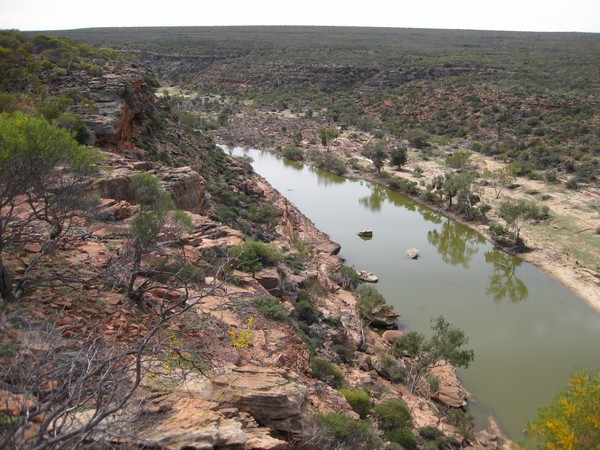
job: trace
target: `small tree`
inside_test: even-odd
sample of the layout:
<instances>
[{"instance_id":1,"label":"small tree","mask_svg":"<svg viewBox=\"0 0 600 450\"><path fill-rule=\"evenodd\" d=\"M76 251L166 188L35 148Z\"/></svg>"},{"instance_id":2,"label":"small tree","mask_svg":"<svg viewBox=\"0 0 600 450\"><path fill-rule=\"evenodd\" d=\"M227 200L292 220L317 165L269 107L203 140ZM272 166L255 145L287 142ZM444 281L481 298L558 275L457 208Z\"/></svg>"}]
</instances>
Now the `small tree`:
<instances>
[{"instance_id":1,"label":"small tree","mask_svg":"<svg viewBox=\"0 0 600 450\"><path fill-rule=\"evenodd\" d=\"M376 169L378 173L381 173L381 169L383 168L388 155L387 145L384 139L380 139L374 143L369 143L364 146L363 151L363 155L371 160Z\"/></svg>"},{"instance_id":2,"label":"small tree","mask_svg":"<svg viewBox=\"0 0 600 450\"><path fill-rule=\"evenodd\" d=\"M515 237L514 245L519 245L523 243L520 237L520 232L525 223L530 220L540 217L541 209L535 202L521 199L517 201L506 199L500 205L498 211L498 216L505 221L507 225L513 229Z\"/></svg>"},{"instance_id":3,"label":"small tree","mask_svg":"<svg viewBox=\"0 0 600 450\"><path fill-rule=\"evenodd\" d=\"M486 170L483 175L484 178L488 180L489 185L494 189L495 193L495 198L498 199L503 189L509 186L513 183L516 178L513 171L510 167L505 167L492 171Z\"/></svg>"},{"instance_id":4,"label":"small tree","mask_svg":"<svg viewBox=\"0 0 600 450\"><path fill-rule=\"evenodd\" d=\"M192 226L191 220L187 214L181 211L174 211L174 204L169 193L161 187L159 180L153 175L146 173L139 173L133 177L132 183L140 209L139 213L135 216L131 225L131 230L133 253L132 269L127 290L129 297L137 302L141 301L144 289L148 287L143 284L137 289L135 285L138 278L142 273L141 268L143 256L157 246L161 234L167 239L176 237Z\"/></svg>"},{"instance_id":5,"label":"small tree","mask_svg":"<svg viewBox=\"0 0 600 450\"><path fill-rule=\"evenodd\" d=\"M327 148L328 143L339 136L339 132L336 129L332 128L321 128L318 130L318 134L321 140L322 145Z\"/></svg>"},{"instance_id":6,"label":"small tree","mask_svg":"<svg viewBox=\"0 0 600 450\"><path fill-rule=\"evenodd\" d=\"M472 208L476 202L476 198L473 189L474 175L468 172L464 172L456 174L447 172L441 184L438 184L436 187L441 190L448 203L448 209L452 208L454 199L458 198L458 204L465 207L463 209L468 210ZM441 183L437 179L436 183Z\"/></svg>"},{"instance_id":7,"label":"small tree","mask_svg":"<svg viewBox=\"0 0 600 450\"><path fill-rule=\"evenodd\" d=\"M552 404L539 409L537 418L528 424L527 430L541 448L552 449L587 449L598 448L600 441L600 370L581 370L571 377L568 387L559 394Z\"/></svg>"},{"instance_id":8,"label":"small tree","mask_svg":"<svg viewBox=\"0 0 600 450\"><path fill-rule=\"evenodd\" d=\"M81 146L67 130L52 125L45 118L29 116L21 112L10 114L0 114L0 296L6 300L11 300L29 278L32 269L39 260L53 250L70 228L77 210L89 208L91 203L84 193L83 184L97 172L97 165L101 160L99 153L90 147ZM37 238L41 245L41 251L27 267L14 290L12 275L4 265L3 254L16 242L29 240ZM36 236L27 231L30 225L46 225L47 236Z\"/></svg>"},{"instance_id":9,"label":"small tree","mask_svg":"<svg viewBox=\"0 0 600 450\"><path fill-rule=\"evenodd\" d=\"M407 149L404 147L397 147L392 149L390 157L391 157L391 163L399 169L401 169L407 162L408 158L407 153Z\"/></svg>"},{"instance_id":10,"label":"small tree","mask_svg":"<svg viewBox=\"0 0 600 450\"><path fill-rule=\"evenodd\" d=\"M404 335L394 342L393 353L398 357L408 356L411 360L407 364L407 380L410 391L414 393L422 376L435 367L448 363L456 367L468 367L474 358L474 352L463 348L469 341L462 330L453 326L440 315L432 326L433 334L430 339L426 339L424 335L416 331L412 331Z\"/></svg>"},{"instance_id":11,"label":"small tree","mask_svg":"<svg viewBox=\"0 0 600 450\"><path fill-rule=\"evenodd\" d=\"M445 162L447 167L458 169L464 169L467 165L472 153L466 150L458 150L451 155L446 158Z\"/></svg>"}]
</instances>

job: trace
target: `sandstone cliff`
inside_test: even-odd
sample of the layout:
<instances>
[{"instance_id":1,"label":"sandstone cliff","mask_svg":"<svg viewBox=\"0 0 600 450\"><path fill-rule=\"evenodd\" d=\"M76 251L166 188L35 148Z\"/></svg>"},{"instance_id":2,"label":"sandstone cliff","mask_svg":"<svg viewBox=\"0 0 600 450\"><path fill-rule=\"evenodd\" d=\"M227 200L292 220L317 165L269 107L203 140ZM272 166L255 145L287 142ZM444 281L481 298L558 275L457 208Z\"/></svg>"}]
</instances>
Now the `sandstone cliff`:
<instances>
[{"instance_id":1,"label":"sandstone cliff","mask_svg":"<svg viewBox=\"0 0 600 450\"><path fill-rule=\"evenodd\" d=\"M339 287L330 277L342 264L336 245L246 164L226 156L206 138L205 132L189 131L167 107L159 103L147 82L134 65L125 64L100 77L73 76L49 87L55 93L77 89L96 103L93 114L74 104L93 133L91 141L103 151L106 160L100 177L87 188L101 200L93 215L81 215L71 236L39 263L18 304L7 305L0 326L2 345L15 349L1 354L5 370L0 388L0 414L20 424L12 444L23 447L53 439L44 433L57 419L52 417L53 407L43 409L65 384L65 372L51 372L59 366L45 363L83 352L90 365L97 353L105 355L123 387L109 392L116 399L130 399L125 407L84 433L79 442L109 442L112 446L175 449L248 449L315 448L316 414L337 412L358 419L345 397L311 370L311 354L332 361L351 389L370 385L374 403L386 398L402 398L411 407L414 430L431 425L467 444L456 428L445 422L441 405L462 406L467 396L450 369L444 373L436 400L411 395L403 385L393 382L381 367L391 345L374 330L366 330L366 341L355 294ZM176 240L168 241L149 252L139 284L147 283L143 302L133 303L122 283L131 252L131 224L140 206L130 180L139 171L155 174L178 208L187 211L193 226ZM230 249L252 239L262 238L287 256L280 263L253 273L240 271ZM180 272L160 279L155 268L176 253L188 264L203 271L192 282L178 283ZM42 252L34 240L13 249L8 260L18 278ZM59 431L65 433L94 422L98 410L83 402ZM284 311L283 320L257 308L256 298L275 298ZM505 443L497 434L470 439L471 445L501 448ZM135 389L127 392L138 366L144 370ZM252 213L267 210L267 206L277 211L269 221ZM92 387L106 373L99 369L86 379ZM19 393L19 383L30 383L38 389ZM300 304L312 315L310 320L300 319ZM32 228L30 237L44 230ZM230 225L243 225L243 232Z\"/></svg>"}]
</instances>

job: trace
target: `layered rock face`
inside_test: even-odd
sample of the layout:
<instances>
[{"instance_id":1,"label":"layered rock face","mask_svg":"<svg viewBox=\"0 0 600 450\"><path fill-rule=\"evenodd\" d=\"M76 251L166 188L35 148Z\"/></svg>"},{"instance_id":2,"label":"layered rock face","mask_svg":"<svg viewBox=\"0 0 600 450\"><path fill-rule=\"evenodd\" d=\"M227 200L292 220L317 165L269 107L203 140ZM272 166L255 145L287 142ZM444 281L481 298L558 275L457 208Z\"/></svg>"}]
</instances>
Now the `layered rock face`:
<instances>
[{"instance_id":1,"label":"layered rock face","mask_svg":"<svg viewBox=\"0 0 600 450\"><path fill-rule=\"evenodd\" d=\"M251 300L259 296L276 295L291 312L301 284L311 282L323 289L315 306L326 320L308 327L308 333L323 340L318 354L336 361L335 347L345 347L350 356L346 364L338 364L351 388L378 383L389 397L402 397L413 407L416 426L438 426L436 409L424 400L413 397L400 385L379 378L376 371L381 371L380 357L394 339L388 334L384 339L371 330L363 340L363 326L353 293L340 289L329 276L344 263L338 255L340 247L275 190L248 168L241 168L247 178L241 185L245 192L268 200L281 211L282 217L274 233L273 245L290 248L294 242L303 241L312 247L314 253L301 274L292 274L285 267L267 268L254 275L234 272L235 282L222 282L216 277L207 277L204 288L213 293L202 297L194 311L200 321L211 325L198 339L210 355L212 373L192 376L170 390L149 381L140 397L138 414L147 420L143 425L143 438L128 443L166 449L280 449L290 445L276 435L299 439L311 437L316 431L315 412L339 412L358 418L342 394L324 382L311 377L310 353L292 326L262 316L249 306ZM188 259L195 266L207 266L205 254L227 256L227 249L246 240L244 234L206 217L210 206L205 180L193 166L171 167L146 160L144 152L132 143L131 138L147 136L149 118L156 107L154 98L143 77L133 70L89 80L87 95L96 102L97 113L83 116L97 143L114 152L107 154L107 170L88 190L102 198L100 215L104 223L94 231L95 242L86 241L64 259L69 264L90 267L105 266L114 255L104 242L125 247L114 238L126 235L138 203L130 179L141 171L152 173L158 177L178 208L188 211L195 228L181 239ZM134 323L135 311L126 317L124 312L130 301L123 293L111 292L99 297L105 305L93 304L86 313L63 325L75 338L77 327L94 311L94 320L110 313L104 334L122 340L138 336L134 332L142 327ZM452 406L463 406L466 394L452 373L441 378L438 400ZM244 329L248 314L253 314L252 340L244 349L232 345L229 333ZM160 306L179 294L174 291L155 289L146 297L154 304ZM40 317L62 320L54 316L65 313L48 303L48 312ZM394 327L399 314L391 312L380 326ZM180 331L185 325L172 323L168 331ZM103 432L118 424L108 421Z\"/></svg>"}]
</instances>

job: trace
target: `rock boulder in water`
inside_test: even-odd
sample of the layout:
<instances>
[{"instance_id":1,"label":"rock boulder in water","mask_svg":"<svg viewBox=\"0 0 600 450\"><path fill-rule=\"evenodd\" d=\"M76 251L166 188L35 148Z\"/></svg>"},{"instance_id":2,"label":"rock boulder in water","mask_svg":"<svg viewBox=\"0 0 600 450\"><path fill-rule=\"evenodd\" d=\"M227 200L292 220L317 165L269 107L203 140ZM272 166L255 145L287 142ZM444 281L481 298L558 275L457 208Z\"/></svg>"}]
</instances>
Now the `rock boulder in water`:
<instances>
[{"instance_id":1,"label":"rock boulder in water","mask_svg":"<svg viewBox=\"0 0 600 450\"><path fill-rule=\"evenodd\" d=\"M419 255L419 253L418 249L414 248L409 248L411 249L406 250L405 255L407 258L413 259L417 259Z\"/></svg>"}]
</instances>

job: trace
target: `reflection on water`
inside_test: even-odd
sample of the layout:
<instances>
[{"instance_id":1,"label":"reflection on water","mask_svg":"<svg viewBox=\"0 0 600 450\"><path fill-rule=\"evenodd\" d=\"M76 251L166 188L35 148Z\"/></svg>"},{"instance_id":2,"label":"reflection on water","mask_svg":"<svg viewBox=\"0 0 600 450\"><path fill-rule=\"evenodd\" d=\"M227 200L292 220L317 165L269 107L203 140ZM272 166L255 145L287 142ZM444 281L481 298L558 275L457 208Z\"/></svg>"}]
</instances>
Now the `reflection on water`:
<instances>
[{"instance_id":1,"label":"reflection on water","mask_svg":"<svg viewBox=\"0 0 600 450\"><path fill-rule=\"evenodd\" d=\"M470 402L469 409L475 416L477 424L484 425L491 413L511 438L520 439L526 422L535 415L537 407L550 401L556 392L565 386L574 368L600 366L600 316L558 283L532 266L495 248L473 231L424 206L416 204L401 194L371 183L345 179L323 171L306 167L302 170L270 154L258 151L238 152L233 154L248 154L254 158L253 167L292 202L319 227L343 247L340 254L348 264L370 270L380 278L376 288L401 315L401 322L410 329L428 333L432 318L442 315L452 324L464 330L475 353L475 361L469 368L458 372L466 387L479 402ZM422 257L417 261L409 260L404 256L405 249L417 247ZM362 229L373 229L373 240L358 239L357 232Z\"/></svg>"},{"instance_id":2,"label":"reflection on water","mask_svg":"<svg viewBox=\"0 0 600 450\"><path fill-rule=\"evenodd\" d=\"M285 167L294 169L300 171L304 170L304 165L295 161L288 159L284 158L283 157L282 162Z\"/></svg>"},{"instance_id":3,"label":"reflection on water","mask_svg":"<svg viewBox=\"0 0 600 450\"><path fill-rule=\"evenodd\" d=\"M484 253L486 262L493 264L493 271L489 278L489 285L485 293L493 296L495 302L501 302L505 299L509 300L514 303L520 302L526 300L529 294L528 289L524 281L517 276L516 269L521 266L523 261L496 249Z\"/></svg>"},{"instance_id":4,"label":"reflection on water","mask_svg":"<svg viewBox=\"0 0 600 450\"><path fill-rule=\"evenodd\" d=\"M384 200L386 200L387 196L386 190L379 185L373 185L371 190L371 194L358 200L359 204L372 211L373 212L377 212L381 210Z\"/></svg>"},{"instance_id":5,"label":"reflection on water","mask_svg":"<svg viewBox=\"0 0 600 450\"><path fill-rule=\"evenodd\" d=\"M327 186L344 184L347 180L346 178L336 175L330 172L325 171L311 166L305 166L310 172L314 173L317 177L317 181L319 186L327 187Z\"/></svg>"},{"instance_id":6,"label":"reflection on water","mask_svg":"<svg viewBox=\"0 0 600 450\"><path fill-rule=\"evenodd\" d=\"M442 225L441 230L435 229L427 232L427 240L434 246L440 254L444 262L453 265L460 265L467 270L475 254L479 251L479 244L485 242L483 238L476 234L466 234L459 228L449 218L445 218L445 221Z\"/></svg>"}]
</instances>

